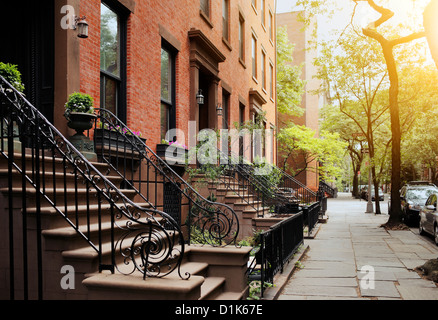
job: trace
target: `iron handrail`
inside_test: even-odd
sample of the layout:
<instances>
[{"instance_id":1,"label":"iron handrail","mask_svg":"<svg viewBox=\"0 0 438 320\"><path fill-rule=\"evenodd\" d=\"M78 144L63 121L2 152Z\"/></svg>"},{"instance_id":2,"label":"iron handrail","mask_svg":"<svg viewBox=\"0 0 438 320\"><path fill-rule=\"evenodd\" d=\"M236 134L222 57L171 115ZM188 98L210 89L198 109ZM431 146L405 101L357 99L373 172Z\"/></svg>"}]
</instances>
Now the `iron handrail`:
<instances>
[{"instance_id":1,"label":"iron handrail","mask_svg":"<svg viewBox=\"0 0 438 320\"><path fill-rule=\"evenodd\" d=\"M256 209L256 210L267 207L272 211L277 207L286 205L289 201L289 199L280 193L275 185L266 182L262 174L258 176L251 164L244 163L243 159L233 154L227 154L221 150L217 149L220 155L221 161L225 160L227 164L221 164L224 168L229 169L238 176L232 176L238 184L243 183L255 197L257 199L261 201L261 206L258 202L256 206L250 202L243 196L240 198ZM228 189L239 195L225 179L221 179ZM263 211L260 216L264 216Z\"/></svg>"},{"instance_id":2,"label":"iron handrail","mask_svg":"<svg viewBox=\"0 0 438 320\"><path fill-rule=\"evenodd\" d=\"M9 162L9 177L14 169L23 177L23 190L29 185L36 190L37 199L43 198L99 255L99 271L108 270L114 273L115 269L124 274L131 274L137 270L145 277L163 277L176 270L182 279L188 279L190 274L181 275L181 265L184 254L184 242L181 230L175 220L165 212L152 208L145 208L133 202L74 147L72 143L67 139L18 91L0 75L0 100L4 101L2 105L2 136L5 123L7 131L8 149L4 148L4 139L2 139L1 153ZM78 211L78 182L80 178L86 189L87 214L89 214L89 197L98 198L98 241L91 239L90 224L91 217L87 216L85 226L79 222ZM103 201L109 205L111 224L110 228L111 238L111 264L103 264L102 211ZM55 184L55 163L58 159L63 164L64 206L58 203ZM24 161L21 166L14 160L16 156L13 147L13 138L22 139L21 156L23 160L30 152L32 159L32 172L29 176L26 172ZM70 218L67 209L67 190L66 183L68 174L74 176L75 214L74 218ZM44 163L47 157L53 164L53 196L49 194L49 189L45 184L46 172ZM124 267L131 265L130 271L121 270L116 262L116 253L117 249L124 261ZM32 151L26 150L24 142L28 138L32 138ZM18 125L18 135L12 132L13 122ZM115 226L122 234L116 241ZM36 209L40 213L41 209L37 204ZM9 193L13 189L9 182ZM70 166L72 171L66 172ZM51 150L51 155L45 155ZM29 210L24 206L23 211ZM37 214L39 220L41 215Z\"/></svg>"},{"instance_id":3,"label":"iron handrail","mask_svg":"<svg viewBox=\"0 0 438 320\"><path fill-rule=\"evenodd\" d=\"M120 137L123 141L119 144L122 148L121 153L123 153L128 149L132 149L139 162L145 161L147 165L154 169L156 175L165 182L171 183L188 202L189 210L187 222L189 230L188 238L188 244L191 244L191 232L195 228L200 232L203 242L215 246L221 246L228 245L233 243L237 246L237 239L239 232L239 222L235 211L228 205L209 200L204 197L187 182L164 160L159 156L136 134L118 118L110 110L102 109L94 109L97 113L97 119L95 129L99 127L123 133ZM141 189L141 185L143 181L140 176L141 172L137 174L138 178L130 181L118 170L117 166L112 163L111 157L106 156L103 151L97 155L110 165L115 172L125 179L125 183L137 192L143 199L152 203L148 198ZM118 156L119 152L113 150L113 155ZM150 183L150 177L148 177L146 182ZM94 138L98 137L95 132ZM134 183L137 182L139 186Z\"/></svg>"}]
</instances>

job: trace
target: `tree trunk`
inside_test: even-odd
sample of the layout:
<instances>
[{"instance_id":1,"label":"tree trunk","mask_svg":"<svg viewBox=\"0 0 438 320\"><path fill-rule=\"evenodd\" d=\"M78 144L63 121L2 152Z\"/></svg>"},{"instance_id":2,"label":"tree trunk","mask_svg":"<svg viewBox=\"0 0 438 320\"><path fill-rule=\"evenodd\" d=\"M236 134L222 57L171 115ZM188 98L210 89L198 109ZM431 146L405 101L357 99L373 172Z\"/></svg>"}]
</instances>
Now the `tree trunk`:
<instances>
[{"instance_id":1,"label":"tree trunk","mask_svg":"<svg viewBox=\"0 0 438 320\"><path fill-rule=\"evenodd\" d=\"M426 33L427 39L431 53L437 67L438 67L438 35L436 32L438 29L438 18L437 20L438 12L438 0L432 0L426 8L423 15L424 17L423 22Z\"/></svg>"},{"instance_id":2,"label":"tree trunk","mask_svg":"<svg viewBox=\"0 0 438 320\"><path fill-rule=\"evenodd\" d=\"M401 140L400 123L398 99L399 87L399 82L396 64L393 52L393 47L389 45L384 46L382 43L383 50L388 70L390 81L389 99L390 105L391 131L392 133L392 161L391 184L391 209L389 213L390 216L387 225L397 224L401 222L401 204L399 191L401 188L401 181L400 177L401 167Z\"/></svg>"}]
</instances>

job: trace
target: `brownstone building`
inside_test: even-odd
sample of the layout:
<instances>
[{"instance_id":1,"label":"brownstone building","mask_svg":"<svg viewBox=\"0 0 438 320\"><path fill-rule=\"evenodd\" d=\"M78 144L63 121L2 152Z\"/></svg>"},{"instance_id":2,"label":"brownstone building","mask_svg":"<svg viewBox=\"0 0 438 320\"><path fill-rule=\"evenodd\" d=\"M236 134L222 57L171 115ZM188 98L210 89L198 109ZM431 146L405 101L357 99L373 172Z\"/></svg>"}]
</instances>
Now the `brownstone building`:
<instances>
[{"instance_id":1,"label":"brownstone building","mask_svg":"<svg viewBox=\"0 0 438 320\"><path fill-rule=\"evenodd\" d=\"M48 0L36 2L23 0L6 3L1 12L21 12L27 22L12 29L7 27L8 21L3 18L2 25L9 30L4 43L9 43L0 50L0 61L17 64L24 76L28 98L64 133L69 134L64 116L64 104L69 94L78 91L90 94L94 99L96 108L105 108L112 111L133 130L141 131L151 147L160 142L168 129L177 128L184 132L183 143L188 144L188 121L196 121L197 129L232 127L235 122L240 123L253 118L256 112L266 111L265 128L270 129L276 126L275 97L275 9L273 0L173 1L95 0L91 1L71 0L60 1ZM88 38L82 39L77 37L77 31L72 29L75 16L81 18L85 15L89 27ZM203 105L197 105L196 96L201 89L205 100ZM275 153L272 149L266 157L275 162ZM223 116L217 116L217 107L223 107Z\"/></svg>"},{"instance_id":2,"label":"brownstone building","mask_svg":"<svg viewBox=\"0 0 438 320\"><path fill-rule=\"evenodd\" d=\"M16 64L23 77L26 98L32 107L2 80L0 87L9 89L12 95L1 92L0 101L8 118L7 135L1 136L0 161L4 166L8 159L18 168L26 168L20 172L9 167L3 171L0 194L0 249L7 257L0 262L0 298L91 299L244 299L248 294L247 272L250 249L228 245L237 239L239 223L236 209L221 202L207 201L182 178L184 167L179 167L178 174L148 149L155 151L164 138L174 138L183 144L189 144L189 124L195 124L195 130L231 128L264 113L263 124L267 130L276 127L276 52L274 0L177 0L150 1L140 0L17 0L3 2L1 10L4 16L0 25L5 32L0 50L0 62ZM126 124L132 131L141 132L147 147L121 132L123 144L113 155L111 146L101 144L100 163L81 158L66 140L76 133L68 126L64 107L68 97L75 92L88 93L94 100L94 107L110 111L120 119L111 123ZM205 213L199 216L202 223L221 215L230 224L226 239L212 240L216 246L185 247L194 225L187 222L196 211ZM74 267L76 289L70 291L61 285L64 266ZM257 211L247 210L247 203L239 202L240 210L250 224ZM216 236L224 230L215 222L200 231ZM263 156L276 163L275 140L271 148L263 148ZM16 141L12 130L14 121L21 125ZM165 136L170 129L180 129L176 137ZM163 261L152 261L151 255L163 253ZM98 127L88 130L96 143ZM27 253L32 253L32 265L27 267ZM45 120L34 111L33 106L44 115ZM112 127L107 130L116 135L120 133ZM81 33L81 26L88 26L87 32ZM235 201L235 195L223 194ZM139 273L123 269L132 267ZM33 240L25 238L30 232Z\"/></svg>"}]
</instances>

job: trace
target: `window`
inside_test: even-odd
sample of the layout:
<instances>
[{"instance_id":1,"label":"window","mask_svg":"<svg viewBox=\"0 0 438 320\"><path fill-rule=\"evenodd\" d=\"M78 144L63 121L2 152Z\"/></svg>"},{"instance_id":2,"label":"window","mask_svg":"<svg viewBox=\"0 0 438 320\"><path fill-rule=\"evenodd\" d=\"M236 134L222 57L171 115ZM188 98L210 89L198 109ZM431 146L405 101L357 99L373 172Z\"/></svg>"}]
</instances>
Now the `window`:
<instances>
[{"instance_id":1,"label":"window","mask_svg":"<svg viewBox=\"0 0 438 320\"><path fill-rule=\"evenodd\" d=\"M260 6L261 20L262 25L265 26L265 0L261 0Z\"/></svg>"},{"instance_id":2,"label":"window","mask_svg":"<svg viewBox=\"0 0 438 320\"><path fill-rule=\"evenodd\" d=\"M161 134L161 139L165 139L167 131L176 127L175 98L175 55L173 50L163 42L161 53L161 120L161 124L160 128Z\"/></svg>"},{"instance_id":3,"label":"window","mask_svg":"<svg viewBox=\"0 0 438 320\"><path fill-rule=\"evenodd\" d=\"M243 15L239 15L239 57L243 63L245 60L245 22L243 17L241 16Z\"/></svg>"},{"instance_id":4,"label":"window","mask_svg":"<svg viewBox=\"0 0 438 320\"><path fill-rule=\"evenodd\" d=\"M258 8L257 7L256 4L256 0L252 0L252 3L251 3L254 9Z\"/></svg>"},{"instance_id":5,"label":"window","mask_svg":"<svg viewBox=\"0 0 438 320\"><path fill-rule=\"evenodd\" d=\"M200 0L200 10L208 17L210 17L210 5L209 0Z\"/></svg>"},{"instance_id":6,"label":"window","mask_svg":"<svg viewBox=\"0 0 438 320\"><path fill-rule=\"evenodd\" d=\"M239 103L239 123L242 127L244 125L245 117L245 105L241 103ZM243 158L244 156L244 137L241 135L239 135L239 156Z\"/></svg>"},{"instance_id":7,"label":"window","mask_svg":"<svg viewBox=\"0 0 438 320\"><path fill-rule=\"evenodd\" d=\"M257 40L255 36L253 34L252 39L252 75L254 79L257 79Z\"/></svg>"},{"instance_id":8,"label":"window","mask_svg":"<svg viewBox=\"0 0 438 320\"><path fill-rule=\"evenodd\" d=\"M269 38L272 42L273 40L273 15L271 11L269 11Z\"/></svg>"},{"instance_id":9,"label":"window","mask_svg":"<svg viewBox=\"0 0 438 320\"><path fill-rule=\"evenodd\" d=\"M262 87L265 91L266 89L266 71L265 73L266 65L266 53L262 47L261 56L261 75Z\"/></svg>"},{"instance_id":10,"label":"window","mask_svg":"<svg viewBox=\"0 0 438 320\"><path fill-rule=\"evenodd\" d=\"M100 55L101 85L101 107L111 111L123 121L126 121L126 19L113 9L104 3L101 3L101 32Z\"/></svg>"},{"instance_id":11,"label":"window","mask_svg":"<svg viewBox=\"0 0 438 320\"><path fill-rule=\"evenodd\" d=\"M222 98L222 106L223 110L222 121L223 119L222 129L229 129L229 102L230 96L227 92L223 91Z\"/></svg>"},{"instance_id":12,"label":"window","mask_svg":"<svg viewBox=\"0 0 438 320\"><path fill-rule=\"evenodd\" d=\"M222 15L223 33L223 38L229 41L229 0L222 0Z\"/></svg>"},{"instance_id":13,"label":"window","mask_svg":"<svg viewBox=\"0 0 438 320\"><path fill-rule=\"evenodd\" d=\"M269 76L270 77L269 82L270 80L269 86L270 90L269 94L271 99L275 98L274 97L274 68L272 63L270 63L270 67Z\"/></svg>"}]
</instances>

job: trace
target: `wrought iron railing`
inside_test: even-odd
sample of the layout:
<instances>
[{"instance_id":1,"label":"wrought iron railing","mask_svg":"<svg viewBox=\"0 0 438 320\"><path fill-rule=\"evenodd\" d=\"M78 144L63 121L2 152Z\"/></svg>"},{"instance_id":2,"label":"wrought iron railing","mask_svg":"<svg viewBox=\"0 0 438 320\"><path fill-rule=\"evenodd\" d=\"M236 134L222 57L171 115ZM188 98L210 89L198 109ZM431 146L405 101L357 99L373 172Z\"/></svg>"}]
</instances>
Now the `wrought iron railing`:
<instances>
[{"instance_id":1,"label":"wrought iron railing","mask_svg":"<svg viewBox=\"0 0 438 320\"><path fill-rule=\"evenodd\" d=\"M263 217L266 211L276 213L276 208L285 206L291 201L288 197L279 191L276 185L267 182L263 174L263 169L255 169L253 164L248 164L240 157L233 158L233 155L227 154L220 150L217 150L221 156L221 161L220 165L224 174L217 178L225 185L227 189L235 193L244 202L252 207L257 213L259 217Z\"/></svg>"},{"instance_id":2,"label":"wrought iron railing","mask_svg":"<svg viewBox=\"0 0 438 320\"><path fill-rule=\"evenodd\" d=\"M7 163L7 182L2 191L8 195L8 209L6 214L2 215L2 225L8 226L3 241L9 245L9 259L3 259L2 268L9 271L9 281L10 298L15 299L17 291L24 293L21 298L28 299L30 292L36 292L37 298L43 299L43 265L51 262L43 261L42 220L47 207L61 216L98 255L99 270L117 271L127 274L139 271L146 277L162 277L176 270L181 278L189 278L189 274L182 275L180 268L184 253L185 243L179 224L168 214L159 209L136 203L104 175L86 158L19 92L0 76L0 107L1 123L0 158ZM37 289L33 288L34 281L28 281L30 277L35 278L36 273ZM20 244L21 255L17 258L17 248ZM123 259L123 270L116 262ZM23 288L16 289L17 283L23 283ZM36 263L31 262L32 257L36 257ZM36 227L29 231L29 224ZM107 253L105 243L110 245ZM17 281L19 269L21 278ZM19 205L14 202L21 198Z\"/></svg>"},{"instance_id":3,"label":"wrought iron railing","mask_svg":"<svg viewBox=\"0 0 438 320\"><path fill-rule=\"evenodd\" d=\"M259 247L248 269L248 279L251 281L260 281L261 287L262 298L265 290L265 283L274 284L274 278L277 273L282 273L285 265L288 263L304 242L303 229L303 212L301 211L293 215L272 226L267 230L260 233L258 241Z\"/></svg>"},{"instance_id":4,"label":"wrought iron railing","mask_svg":"<svg viewBox=\"0 0 438 320\"><path fill-rule=\"evenodd\" d=\"M209 244L215 246L224 246L236 243L239 231L239 221L233 209L225 204L215 202L203 196L181 177L184 167L171 166L153 151L140 136L129 128L110 111L103 109L96 109L97 117L94 129L89 131L94 134L96 152L99 160L108 164L114 173L121 177L125 186L135 191L139 197L155 208L166 212L181 224L188 244L195 243Z\"/></svg>"},{"instance_id":5,"label":"wrought iron railing","mask_svg":"<svg viewBox=\"0 0 438 320\"><path fill-rule=\"evenodd\" d=\"M319 191L325 193L326 193L332 197L337 197L337 193L336 190L329 185L324 181L320 180L319 185Z\"/></svg>"},{"instance_id":6,"label":"wrought iron railing","mask_svg":"<svg viewBox=\"0 0 438 320\"><path fill-rule=\"evenodd\" d=\"M278 167L276 168L280 170L282 179L279 185L280 189L286 192L290 192L290 196L296 199L297 202L301 204L310 204L318 201L318 197L317 193L312 190L292 176L280 168Z\"/></svg>"}]
</instances>

